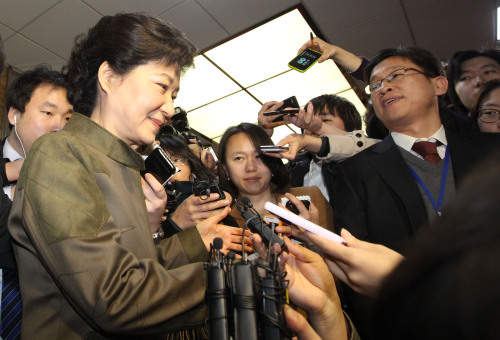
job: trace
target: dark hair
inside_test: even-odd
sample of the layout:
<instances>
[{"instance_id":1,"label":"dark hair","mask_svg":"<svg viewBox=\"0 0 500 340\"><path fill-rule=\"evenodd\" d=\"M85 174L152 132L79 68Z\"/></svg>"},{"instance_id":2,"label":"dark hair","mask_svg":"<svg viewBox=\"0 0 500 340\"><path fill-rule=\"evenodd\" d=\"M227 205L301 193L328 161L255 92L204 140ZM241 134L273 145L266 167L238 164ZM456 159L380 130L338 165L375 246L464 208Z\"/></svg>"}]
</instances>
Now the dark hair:
<instances>
[{"instance_id":1,"label":"dark hair","mask_svg":"<svg viewBox=\"0 0 500 340\"><path fill-rule=\"evenodd\" d=\"M5 58L3 42L1 36L0 37L0 76L2 75L5 68Z\"/></svg>"},{"instance_id":2,"label":"dark hair","mask_svg":"<svg viewBox=\"0 0 500 340\"><path fill-rule=\"evenodd\" d=\"M488 94L494 90L498 88L500 88L500 79L495 79L489 81L484 84L481 90L481 91L476 99L471 112L471 120L472 126L474 130L479 131L478 119L481 103Z\"/></svg>"},{"instance_id":3,"label":"dark hair","mask_svg":"<svg viewBox=\"0 0 500 340\"><path fill-rule=\"evenodd\" d=\"M376 115L372 105L370 105L364 117L365 122L366 126L366 133L368 137L378 139L384 139L389 134L389 130L385 126L381 120Z\"/></svg>"},{"instance_id":4,"label":"dark hair","mask_svg":"<svg viewBox=\"0 0 500 340\"><path fill-rule=\"evenodd\" d=\"M500 200L500 161L500 155L497 153L490 156L489 160L478 166L476 171L464 181L453 201L448 206L448 212L434 221L432 225L419 235L404 261L389 275L381 289L373 313L373 325L376 338L387 340L404 338L409 340L416 339L451 339L455 340L468 339L497 339L500 332L500 324L491 321L500 319L500 310L498 306L500 299L500 271L499 267L500 247L500 210L497 205Z\"/></svg>"},{"instance_id":5,"label":"dark hair","mask_svg":"<svg viewBox=\"0 0 500 340\"><path fill-rule=\"evenodd\" d=\"M11 107L17 110L22 114L25 110L26 106L31 99L34 92L40 85L45 84L65 89L67 92L67 97L69 101L70 93L68 90L68 85L63 75L59 72L51 70L48 66L41 65L33 69L22 73L20 77L14 81L8 90L6 96L6 108L7 113Z\"/></svg>"},{"instance_id":6,"label":"dark hair","mask_svg":"<svg viewBox=\"0 0 500 340\"><path fill-rule=\"evenodd\" d=\"M88 31L87 35L78 36L75 40L75 45L72 50L68 64L63 68L63 72L74 87L74 98L73 103L75 111L90 116L94 108L97 98L97 79L98 69L105 60L117 74L124 75L136 67L152 61L156 61L178 67L179 73L193 65L193 60L196 50L194 46L188 41L184 34L169 24L146 14L138 13L123 13L112 16L103 16L96 25Z\"/></svg>"},{"instance_id":7,"label":"dark hair","mask_svg":"<svg viewBox=\"0 0 500 340\"><path fill-rule=\"evenodd\" d=\"M214 178L202 162L200 158L196 156L194 152L189 148L184 139L175 136L162 134L158 133L157 139L160 143L160 146L166 151L173 155L179 156L185 159L189 164L190 169L192 174L195 174L198 179L203 180L210 180Z\"/></svg>"},{"instance_id":8,"label":"dark hair","mask_svg":"<svg viewBox=\"0 0 500 340\"><path fill-rule=\"evenodd\" d=\"M355 106L348 100L342 97L335 95L325 94L314 98L310 100L314 108L314 114L317 115L322 113L325 107L332 116L338 116L343 122L345 127L345 131L350 132L356 130L360 130L362 126L361 117Z\"/></svg>"},{"instance_id":9,"label":"dark hair","mask_svg":"<svg viewBox=\"0 0 500 340\"><path fill-rule=\"evenodd\" d=\"M486 57L490 58L494 60L500 65L500 51L494 50L489 50L481 52L476 50L468 50L464 51L460 51L456 52L448 62L447 71L447 77L449 84L448 90L448 94L449 98L455 109L465 113L470 111L464 106L455 90L455 86L462 74L462 64L464 61L478 57Z\"/></svg>"},{"instance_id":10,"label":"dark hair","mask_svg":"<svg viewBox=\"0 0 500 340\"><path fill-rule=\"evenodd\" d=\"M366 82L369 83L371 74L374 68L381 62L386 59L393 57L399 57L407 59L423 69L424 74L432 78L445 75L440 61L434 57L432 53L424 49L416 47L409 47L407 48L394 48L384 49L378 52L376 56L368 63L364 71L364 77Z\"/></svg>"},{"instance_id":11,"label":"dark hair","mask_svg":"<svg viewBox=\"0 0 500 340\"><path fill-rule=\"evenodd\" d=\"M220 164L219 168L219 179L223 186L228 188L235 194L235 198L239 194L238 190L232 182L233 181L228 181L228 175L223 167L227 164L226 153L228 140L234 135L241 133L246 134L258 151L261 145L274 145L274 143L264 130L255 124L247 123L242 123L238 125L230 127L224 133L220 141L218 152L218 156ZM271 189L273 193L285 193L289 189L290 183L290 177L286 167L280 159L264 155L261 155L262 161L270 170L273 175L271 178Z\"/></svg>"}]
</instances>

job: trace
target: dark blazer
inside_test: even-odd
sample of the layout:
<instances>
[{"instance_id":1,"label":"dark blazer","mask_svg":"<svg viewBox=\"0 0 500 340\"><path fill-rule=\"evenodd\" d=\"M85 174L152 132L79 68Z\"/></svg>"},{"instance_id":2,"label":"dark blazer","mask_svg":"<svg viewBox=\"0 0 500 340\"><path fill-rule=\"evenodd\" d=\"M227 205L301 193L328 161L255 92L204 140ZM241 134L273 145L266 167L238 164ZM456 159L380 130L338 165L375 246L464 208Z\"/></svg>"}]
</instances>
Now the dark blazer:
<instances>
[{"instance_id":1,"label":"dark blazer","mask_svg":"<svg viewBox=\"0 0 500 340\"><path fill-rule=\"evenodd\" d=\"M360 239L382 244L403 253L407 242L412 239L417 231L428 222L424 203L417 184L410 172L406 163L399 149L390 135L384 140L343 162L337 165L336 169L335 206L335 228L338 233L341 228L345 228ZM500 134L470 133L458 135L447 130L446 134L450 151L455 184L458 189L461 182L477 163L484 159L491 150L498 149Z\"/></svg>"},{"instance_id":2,"label":"dark blazer","mask_svg":"<svg viewBox=\"0 0 500 340\"><path fill-rule=\"evenodd\" d=\"M0 193L0 269L6 269L17 270L17 267L13 251L11 237L7 229L7 222L12 203L8 196L2 190ZM0 172L5 173L5 161L3 158L3 147L6 139L0 140ZM8 184L6 176L0 176L0 188Z\"/></svg>"},{"instance_id":3,"label":"dark blazer","mask_svg":"<svg viewBox=\"0 0 500 340\"><path fill-rule=\"evenodd\" d=\"M310 167L310 163L313 157L313 153L309 152L303 152L298 155L295 159L287 164L287 168L290 174L291 180L291 186L292 188L304 186L304 177L309 171ZM322 162L321 165L321 172L324 180L325 186L327 189L329 197L328 198L330 203L333 209L335 182L335 177L334 173L336 162Z\"/></svg>"},{"instance_id":4,"label":"dark blazer","mask_svg":"<svg viewBox=\"0 0 500 340\"><path fill-rule=\"evenodd\" d=\"M349 230L355 237L375 243L382 244L404 254L409 242L413 239L417 231L428 222L427 212L418 186L393 138L389 135L381 142L338 164L336 168L335 203L335 230L338 234L343 227ZM500 134L476 134L459 135L445 130L451 157L451 163L454 175L455 186L459 188L461 182L477 163L487 156L490 150L498 149ZM370 300L357 294L346 285L339 285L344 308L355 324L362 339L370 339L371 335L369 325L366 320L370 320Z\"/></svg>"}]
</instances>

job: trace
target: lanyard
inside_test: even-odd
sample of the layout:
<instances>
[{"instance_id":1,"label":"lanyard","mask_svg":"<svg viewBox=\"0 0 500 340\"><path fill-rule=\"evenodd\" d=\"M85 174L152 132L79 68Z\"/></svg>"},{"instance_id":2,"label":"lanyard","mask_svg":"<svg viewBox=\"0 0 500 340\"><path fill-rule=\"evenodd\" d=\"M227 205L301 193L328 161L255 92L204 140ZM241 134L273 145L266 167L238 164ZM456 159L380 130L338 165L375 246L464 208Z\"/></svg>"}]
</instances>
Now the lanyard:
<instances>
[{"instance_id":1,"label":"lanyard","mask_svg":"<svg viewBox=\"0 0 500 340\"><path fill-rule=\"evenodd\" d=\"M448 147L446 147L444 162L441 178L438 201L436 202L432 196L430 192L423 181L413 169L409 165L409 169L415 179L425 192L438 216L441 216L441 209L443 202L444 198L444 194L449 165L449 160L450 156Z\"/></svg>"}]
</instances>

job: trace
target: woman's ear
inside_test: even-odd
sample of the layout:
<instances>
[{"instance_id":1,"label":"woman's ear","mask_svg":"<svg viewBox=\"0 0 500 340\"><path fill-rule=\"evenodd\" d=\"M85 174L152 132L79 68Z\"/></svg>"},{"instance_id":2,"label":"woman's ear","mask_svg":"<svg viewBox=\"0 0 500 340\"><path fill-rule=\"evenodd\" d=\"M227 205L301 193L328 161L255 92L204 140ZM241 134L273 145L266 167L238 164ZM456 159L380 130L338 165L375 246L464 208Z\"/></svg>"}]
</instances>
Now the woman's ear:
<instances>
[{"instance_id":1,"label":"woman's ear","mask_svg":"<svg viewBox=\"0 0 500 340\"><path fill-rule=\"evenodd\" d=\"M227 166L226 165L222 165L222 167L225 173L228 177L228 181L229 179L229 175L230 177L228 170L227 171Z\"/></svg>"},{"instance_id":2,"label":"woman's ear","mask_svg":"<svg viewBox=\"0 0 500 340\"><path fill-rule=\"evenodd\" d=\"M114 70L112 68L107 61L104 61L100 66L98 72L98 82L100 87L102 91L108 94L113 88L115 84L118 77Z\"/></svg>"}]
</instances>

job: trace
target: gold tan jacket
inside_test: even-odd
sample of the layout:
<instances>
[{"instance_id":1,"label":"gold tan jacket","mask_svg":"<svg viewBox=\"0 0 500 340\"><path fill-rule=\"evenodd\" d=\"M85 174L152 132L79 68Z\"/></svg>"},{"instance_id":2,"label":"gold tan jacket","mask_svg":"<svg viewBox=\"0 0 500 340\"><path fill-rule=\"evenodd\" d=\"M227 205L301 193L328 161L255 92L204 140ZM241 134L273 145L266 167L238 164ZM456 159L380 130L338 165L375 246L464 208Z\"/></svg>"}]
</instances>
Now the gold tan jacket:
<instances>
[{"instance_id":1,"label":"gold tan jacket","mask_svg":"<svg viewBox=\"0 0 500 340\"><path fill-rule=\"evenodd\" d=\"M127 145L103 128L82 115L75 114L61 132L44 135L34 143L25 161L18 183L9 223L19 270L23 310L22 339L95 339L118 338L137 339L145 337L154 339L171 330L196 326L203 322L205 315L203 300L205 291L205 274L202 263L207 260L207 251L200 236L195 228L180 233L154 246L138 170L145 167L141 157Z\"/></svg>"}]
</instances>

